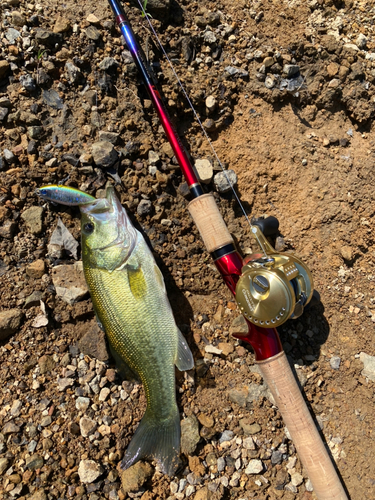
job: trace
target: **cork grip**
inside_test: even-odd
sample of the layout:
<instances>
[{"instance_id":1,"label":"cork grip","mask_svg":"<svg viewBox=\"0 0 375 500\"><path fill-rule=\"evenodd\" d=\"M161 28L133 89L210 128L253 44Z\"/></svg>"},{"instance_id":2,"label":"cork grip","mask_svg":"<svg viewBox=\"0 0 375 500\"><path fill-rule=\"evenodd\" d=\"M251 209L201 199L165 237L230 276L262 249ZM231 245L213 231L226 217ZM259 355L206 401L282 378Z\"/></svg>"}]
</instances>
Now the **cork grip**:
<instances>
[{"instance_id":1,"label":"cork grip","mask_svg":"<svg viewBox=\"0 0 375 500\"><path fill-rule=\"evenodd\" d=\"M228 244L233 243L233 240L222 217L212 194L210 193L198 197L191 201L188 206L188 209L198 229L207 249L210 253Z\"/></svg>"},{"instance_id":2,"label":"cork grip","mask_svg":"<svg viewBox=\"0 0 375 500\"><path fill-rule=\"evenodd\" d=\"M284 352L258 363L259 367L266 382L273 396L293 441L303 465L312 483L316 495L319 500L347 500L347 496L308 409L296 381Z\"/></svg>"}]
</instances>

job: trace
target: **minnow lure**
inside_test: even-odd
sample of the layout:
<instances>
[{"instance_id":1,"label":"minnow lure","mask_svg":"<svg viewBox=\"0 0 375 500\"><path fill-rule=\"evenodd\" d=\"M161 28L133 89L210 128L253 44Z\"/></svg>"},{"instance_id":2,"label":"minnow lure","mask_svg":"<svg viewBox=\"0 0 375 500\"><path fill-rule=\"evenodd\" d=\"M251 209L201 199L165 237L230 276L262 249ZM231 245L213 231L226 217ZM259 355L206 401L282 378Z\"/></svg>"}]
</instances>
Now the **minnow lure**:
<instances>
[{"instance_id":1,"label":"minnow lure","mask_svg":"<svg viewBox=\"0 0 375 500\"><path fill-rule=\"evenodd\" d=\"M88 194L75 188L69 186L57 185L47 185L40 188L36 189L36 194L45 200L69 206L78 206L93 202L96 198Z\"/></svg>"}]
</instances>

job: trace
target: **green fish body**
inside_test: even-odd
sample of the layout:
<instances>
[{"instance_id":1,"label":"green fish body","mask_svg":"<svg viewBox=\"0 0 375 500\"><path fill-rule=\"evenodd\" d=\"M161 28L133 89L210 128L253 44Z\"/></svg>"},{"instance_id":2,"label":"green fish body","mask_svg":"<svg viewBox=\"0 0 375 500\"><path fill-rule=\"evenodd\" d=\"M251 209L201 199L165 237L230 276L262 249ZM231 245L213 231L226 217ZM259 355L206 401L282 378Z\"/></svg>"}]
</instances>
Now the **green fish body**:
<instances>
[{"instance_id":1,"label":"green fish body","mask_svg":"<svg viewBox=\"0 0 375 500\"><path fill-rule=\"evenodd\" d=\"M180 445L180 419L176 402L174 365L181 370L192 369L194 362L190 349L176 325L166 292L163 277L143 237L133 226L126 212L117 199L113 189L109 187L106 199L98 199L91 203L80 206L82 217L82 255L84 271L96 315L106 333L111 351L118 362L127 366L143 383L147 400L147 409L128 447L121 464L124 470L142 458L154 458L159 462L164 473L173 475L177 468Z\"/></svg>"}]
</instances>

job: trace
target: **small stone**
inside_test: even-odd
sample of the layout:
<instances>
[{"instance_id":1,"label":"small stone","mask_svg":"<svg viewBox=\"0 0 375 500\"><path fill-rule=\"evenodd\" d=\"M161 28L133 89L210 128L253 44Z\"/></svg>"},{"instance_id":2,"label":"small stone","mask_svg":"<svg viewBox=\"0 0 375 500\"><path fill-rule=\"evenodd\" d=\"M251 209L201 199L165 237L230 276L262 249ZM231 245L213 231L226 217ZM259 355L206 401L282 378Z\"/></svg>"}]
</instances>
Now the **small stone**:
<instances>
[{"instance_id":1,"label":"small stone","mask_svg":"<svg viewBox=\"0 0 375 500\"><path fill-rule=\"evenodd\" d=\"M27 74L28 75L21 75L19 78L19 80L22 86L26 91L30 92L34 92L36 89L36 83L33 77L32 76Z\"/></svg>"},{"instance_id":2,"label":"small stone","mask_svg":"<svg viewBox=\"0 0 375 500\"><path fill-rule=\"evenodd\" d=\"M364 366L364 368L361 373L363 377L365 377L373 381L375 381L375 356L371 356L363 352L361 352L359 357Z\"/></svg>"},{"instance_id":3,"label":"small stone","mask_svg":"<svg viewBox=\"0 0 375 500\"><path fill-rule=\"evenodd\" d=\"M2 429L2 434L7 435L15 433L17 433L20 431L20 427L16 425L13 421L9 421L11 422L7 422Z\"/></svg>"},{"instance_id":4,"label":"small stone","mask_svg":"<svg viewBox=\"0 0 375 500\"><path fill-rule=\"evenodd\" d=\"M221 435L219 441L221 445L224 442L229 441L233 438L234 434L234 432L230 430L225 430Z\"/></svg>"},{"instance_id":5,"label":"small stone","mask_svg":"<svg viewBox=\"0 0 375 500\"><path fill-rule=\"evenodd\" d=\"M119 139L119 135L118 133L106 131L105 130L103 131L99 131L99 137L100 141L104 141L109 142L114 145L116 145ZM91 163L92 161L92 157L90 154L90 161L87 163Z\"/></svg>"},{"instance_id":6,"label":"small stone","mask_svg":"<svg viewBox=\"0 0 375 500\"><path fill-rule=\"evenodd\" d=\"M21 218L25 223L27 227L31 233L36 235L42 232L42 223L43 207L33 206L26 210L21 214Z\"/></svg>"},{"instance_id":7,"label":"small stone","mask_svg":"<svg viewBox=\"0 0 375 500\"><path fill-rule=\"evenodd\" d=\"M44 490L45 489L39 489L28 499L31 500L47 500L47 496Z\"/></svg>"},{"instance_id":8,"label":"small stone","mask_svg":"<svg viewBox=\"0 0 375 500\"><path fill-rule=\"evenodd\" d=\"M122 473L121 477L122 489L126 496L129 492L137 492L142 487L149 477L151 477L153 473L153 470L150 464L143 462L138 462L126 470Z\"/></svg>"},{"instance_id":9,"label":"small stone","mask_svg":"<svg viewBox=\"0 0 375 500\"><path fill-rule=\"evenodd\" d=\"M69 31L71 27L70 21L65 17L59 16L57 16L53 30L54 33L63 33Z\"/></svg>"},{"instance_id":10,"label":"small stone","mask_svg":"<svg viewBox=\"0 0 375 500\"><path fill-rule=\"evenodd\" d=\"M7 164L11 164L15 163L16 159L15 154L14 156L13 152L6 148L3 150L4 160L5 160Z\"/></svg>"},{"instance_id":11,"label":"small stone","mask_svg":"<svg viewBox=\"0 0 375 500\"><path fill-rule=\"evenodd\" d=\"M94 26L90 25L86 30L86 35L89 39L94 41L98 41L101 37L99 30Z\"/></svg>"},{"instance_id":12,"label":"small stone","mask_svg":"<svg viewBox=\"0 0 375 500\"><path fill-rule=\"evenodd\" d=\"M263 465L262 461L257 459L253 459L252 461L251 459L245 470L245 474L258 474L262 472L263 470Z\"/></svg>"},{"instance_id":13,"label":"small stone","mask_svg":"<svg viewBox=\"0 0 375 500\"><path fill-rule=\"evenodd\" d=\"M247 420L248 419L241 419L239 423L243 430L245 435L254 435L260 432L261 432L261 427L259 424L255 423L249 424Z\"/></svg>"},{"instance_id":14,"label":"small stone","mask_svg":"<svg viewBox=\"0 0 375 500\"><path fill-rule=\"evenodd\" d=\"M5 310L0 312L0 341L4 340L14 333L18 330L21 324L24 315L21 309L13 308L15 309Z\"/></svg>"},{"instance_id":15,"label":"small stone","mask_svg":"<svg viewBox=\"0 0 375 500\"><path fill-rule=\"evenodd\" d=\"M212 96L208 96L205 102L207 110L210 114L212 112L216 109L217 103L216 98Z\"/></svg>"},{"instance_id":16,"label":"small stone","mask_svg":"<svg viewBox=\"0 0 375 500\"><path fill-rule=\"evenodd\" d=\"M20 38L21 35L20 31L17 30L13 28L10 28L6 31L5 36L6 38L11 45L15 45L18 38Z\"/></svg>"},{"instance_id":17,"label":"small stone","mask_svg":"<svg viewBox=\"0 0 375 500\"><path fill-rule=\"evenodd\" d=\"M159 154L152 150L150 150L148 154L148 161L151 166L155 166L160 162L160 158Z\"/></svg>"},{"instance_id":18,"label":"small stone","mask_svg":"<svg viewBox=\"0 0 375 500\"><path fill-rule=\"evenodd\" d=\"M351 262L353 258L353 251L351 247L346 245L342 247L341 248L340 253L344 260L348 262Z\"/></svg>"},{"instance_id":19,"label":"small stone","mask_svg":"<svg viewBox=\"0 0 375 500\"><path fill-rule=\"evenodd\" d=\"M107 388L105 387L101 389L99 396L99 401L103 401L104 402L106 400L110 393L111 392L109 388Z\"/></svg>"},{"instance_id":20,"label":"small stone","mask_svg":"<svg viewBox=\"0 0 375 500\"><path fill-rule=\"evenodd\" d=\"M107 361L109 357L106 345L105 334L99 327L96 321L94 319L87 328L87 332L78 342L78 347L82 353L95 358L103 362Z\"/></svg>"},{"instance_id":21,"label":"small stone","mask_svg":"<svg viewBox=\"0 0 375 500\"><path fill-rule=\"evenodd\" d=\"M52 89L48 89L50 90L43 90L43 101L49 106L55 109L62 109L64 104L57 91Z\"/></svg>"},{"instance_id":22,"label":"small stone","mask_svg":"<svg viewBox=\"0 0 375 500\"><path fill-rule=\"evenodd\" d=\"M82 417L79 422L80 430L81 434L83 437L87 437L94 433L97 427L97 422L87 417Z\"/></svg>"},{"instance_id":23,"label":"small stone","mask_svg":"<svg viewBox=\"0 0 375 500\"><path fill-rule=\"evenodd\" d=\"M291 78L295 76L299 73L300 69L298 65L289 64L285 64L283 68L283 73L285 74L286 78Z\"/></svg>"},{"instance_id":24,"label":"small stone","mask_svg":"<svg viewBox=\"0 0 375 500\"><path fill-rule=\"evenodd\" d=\"M81 483L93 483L103 472L102 467L93 460L81 460L78 469L78 473Z\"/></svg>"},{"instance_id":25,"label":"small stone","mask_svg":"<svg viewBox=\"0 0 375 500\"><path fill-rule=\"evenodd\" d=\"M205 184L209 184L211 182L213 175L213 169L212 165L210 161L206 159L199 159L195 161L195 167L198 174L198 176L201 182Z\"/></svg>"},{"instance_id":26,"label":"small stone","mask_svg":"<svg viewBox=\"0 0 375 500\"><path fill-rule=\"evenodd\" d=\"M306 491L311 492L313 491L313 487L310 479L308 479L305 483L305 485Z\"/></svg>"},{"instance_id":27,"label":"small stone","mask_svg":"<svg viewBox=\"0 0 375 500\"><path fill-rule=\"evenodd\" d=\"M100 70L106 71L112 68L116 68L119 64L117 60L112 57L106 57L100 62L99 67Z\"/></svg>"},{"instance_id":28,"label":"small stone","mask_svg":"<svg viewBox=\"0 0 375 500\"><path fill-rule=\"evenodd\" d=\"M7 470L9 463L9 459L8 459L4 457L0 458L0 476Z\"/></svg>"},{"instance_id":29,"label":"small stone","mask_svg":"<svg viewBox=\"0 0 375 500\"><path fill-rule=\"evenodd\" d=\"M10 413L12 417L16 417L20 415L22 407L23 406L22 401L18 400L14 400L11 408Z\"/></svg>"},{"instance_id":30,"label":"small stone","mask_svg":"<svg viewBox=\"0 0 375 500\"><path fill-rule=\"evenodd\" d=\"M55 368L56 363L52 357L48 355L44 355L39 358L38 363L40 371L41 374L45 374L51 371Z\"/></svg>"},{"instance_id":31,"label":"small stone","mask_svg":"<svg viewBox=\"0 0 375 500\"><path fill-rule=\"evenodd\" d=\"M40 422L40 424L42 427L46 427L50 425L52 421L52 417L48 415L47 416L43 416Z\"/></svg>"},{"instance_id":32,"label":"small stone","mask_svg":"<svg viewBox=\"0 0 375 500\"><path fill-rule=\"evenodd\" d=\"M96 15L91 13L87 16L86 21L90 23L91 24L98 25L100 22L97 16Z\"/></svg>"},{"instance_id":33,"label":"small stone","mask_svg":"<svg viewBox=\"0 0 375 500\"><path fill-rule=\"evenodd\" d=\"M26 267L26 273L29 277L37 279L42 277L44 275L45 271L45 264L44 260L40 259L38 259Z\"/></svg>"},{"instance_id":34,"label":"small stone","mask_svg":"<svg viewBox=\"0 0 375 500\"><path fill-rule=\"evenodd\" d=\"M0 108L0 121L3 121L7 115L9 111L7 108L1 107Z\"/></svg>"},{"instance_id":35,"label":"small stone","mask_svg":"<svg viewBox=\"0 0 375 500\"><path fill-rule=\"evenodd\" d=\"M224 471L226 465L225 458L223 457L219 457L217 460L217 466L218 472L220 472Z\"/></svg>"},{"instance_id":36,"label":"small stone","mask_svg":"<svg viewBox=\"0 0 375 500\"><path fill-rule=\"evenodd\" d=\"M366 48L367 42L367 37L361 33L360 33L357 38L355 43L359 49L363 50Z\"/></svg>"},{"instance_id":37,"label":"small stone","mask_svg":"<svg viewBox=\"0 0 375 500\"><path fill-rule=\"evenodd\" d=\"M2 60L0 60L0 80L6 76L10 68L8 61Z\"/></svg>"},{"instance_id":38,"label":"small stone","mask_svg":"<svg viewBox=\"0 0 375 500\"><path fill-rule=\"evenodd\" d=\"M216 189L219 193L224 193L230 191L237 183L237 176L235 172L233 170L229 169L224 172L220 172L215 175L214 178L214 182Z\"/></svg>"},{"instance_id":39,"label":"small stone","mask_svg":"<svg viewBox=\"0 0 375 500\"><path fill-rule=\"evenodd\" d=\"M271 463L274 465L279 464L282 462L283 458L283 452L282 454L279 450L275 450L272 452L271 459Z\"/></svg>"},{"instance_id":40,"label":"small stone","mask_svg":"<svg viewBox=\"0 0 375 500\"><path fill-rule=\"evenodd\" d=\"M66 390L67 388L72 386L74 385L74 381L72 378L68 378L64 377L65 378L59 378L57 381L58 387L61 392Z\"/></svg>"},{"instance_id":41,"label":"small stone","mask_svg":"<svg viewBox=\"0 0 375 500\"><path fill-rule=\"evenodd\" d=\"M74 84L79 82L82 76L82 74L79 68L71 62L66 62L65 66L65 70L69 81Z\"/></svg>"},{"instance_id":42,"label":"small stone","mask_svg":"<svg viewBox=\"0 0 375 500\"><path fill-rule=\"evenodd\" d=\"M303 482L303 477L300 473L296 472L295 472L291 474L291 482L294 486L298 486L302 484Z\"/></svg>"},{"instance_id":43,"label":"small stone","mask_svg":"<svg viewBox=\"0 0 375 500\"><path fill-rule=\"evenodd\" d=\"M197 418L193 415L192 415L181 421L181 451L187 455L191 455L193 454L200 439L199 430L199 426Z\"/></svg>"},{"instance_id":44,"label":"small stone","mask_svg":"<svg viewBox=\"0 0 375 500\"><path fill-rule=\"evenodd\" d=\"M86 411L89 406L90 402L90 400L89 398L80 396L76 400L75 406L77 410L84 412Z\"/></svg>"},{"instance_id":45,"label":"small stone","mask_svg":"<svg viewBox=\"0 0 375 500\"><path fill-rule=\"evenodd\" d=\"M214 418L210 416L203 413L201 413L200 415L199 413L198 419L201 424L202 425L208 428L210 428L214 426Z\"/></svg>"},{"instance_id":46,"label":"small stone","mask_svg":"<svg viewBox=\"0 0 375 500\"><path fill-rule=\"evenodd\" d=\"M62 300L70 305L72 305L83 298L89 293L83 272L83 265L80 260L72 265L65 265L55 266L52 271L52 280L56 291L56 295L62 299Z\"/></svg>"},{"instance_id":47,"label":"small stone","mask_svg":"<svg viewBox=\"0 0 375 500\"><path fill-rule=\"evenodd\" d=\"M151 214L152 210L152 204L150 200L142 199L144 200L141 200L137 207L137 211L138 215L143 216Z\"/></svg>"},{"instance_id":48,"label":"small stone","mask_svg":"<svg viewBox=\"0 0 375 500\"><path fill-rule=\"evenodd\" d=\"M31 456L26 458L26 468L33 470L39 469L43 466L44 462L43 458L38 454L35 454Z\"/></svg>"},{"instance_id":49,"label":"small stone","mask_svg":"<svg viewBox=\"0 0 375 500\"><path fill-rule=\"evenodd\" d=\"M92 153L93 159L96 165L103 168L109 168L113 166L118 159L118 154L114 147L110 142L106 141L98 141L93 144L92 149Z\"/></svg>"},{"instance_id":50,"label":"small stone","mask_svg":"<svg viewBox=\"0 0 375 500\"><path fill-rule=\"evenodd\" d=\"M243 440L242 444L243 448L244 448L248 450L255 450L256 448L253 438L249 437L248 437L244 439Z\"/></svg>"},{"instance_id":51,"label":"small stone","mask_svg":"<svg viewBox=\"0 0 375 500\"><path fill-rule=\"evenodd\" d=\"M340 366L341 362L341 358L338 356L332 356L330 360L330 365L332 369L338 370Z\"/></svg>"},{"instance_id":52,"label":"small stone","mask_svg":"<svg viewBox=\"0 0 375 500\"><path fill-rule=\"evenodd\" d=\"M214 346L210 344L205 346L205 352L209 353L210 354L219 355L223 352L221 350Z\"/></svg>"},{"instance_id":53,"label":"small stone","mask_svg":"<svg viewBox=\"0 0 375 500\"><path fill-rule=\"evenodd\" d=\"M222 342L218 344L218 348L222 351L222 355L226 357L230 354L234 352L234 346L231 344Z\"/></svg>"}]
</instances>

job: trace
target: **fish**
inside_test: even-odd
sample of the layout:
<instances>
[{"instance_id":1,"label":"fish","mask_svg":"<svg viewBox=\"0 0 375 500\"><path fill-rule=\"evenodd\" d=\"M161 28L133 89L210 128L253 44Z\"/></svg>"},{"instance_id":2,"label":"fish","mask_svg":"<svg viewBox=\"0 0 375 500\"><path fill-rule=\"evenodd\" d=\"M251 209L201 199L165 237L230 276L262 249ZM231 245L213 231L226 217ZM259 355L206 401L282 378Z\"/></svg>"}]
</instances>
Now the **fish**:
<instances>
[{"instance_id":1,"label":"fish","mask_svg":"<svg viewBox=\"0 0 375 500\"><path fill-rule=\"evenodd\" d=\"M111 353L117 363L125 372L136 375L143 384L147 402L147 408L125 453L120 465L121 469L127 469L141 459L155 459L162 472L170 476L174 475L179 465L180 441L180 417L176 400L175 377L174 365L181 371L193 369L194 360L188 344L176 324L167 295L163 276L143 236L133 225L126 211L120 203L113 188L109 187L106 192L106 197L79 206L81 213L81 238L83 269L97 318L105 332ZM63 185L54 195L59 203L64 203ZM67 192L66 197L69 202L72 194Z\"/></svg>"}]
</instances>

